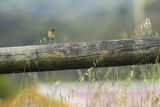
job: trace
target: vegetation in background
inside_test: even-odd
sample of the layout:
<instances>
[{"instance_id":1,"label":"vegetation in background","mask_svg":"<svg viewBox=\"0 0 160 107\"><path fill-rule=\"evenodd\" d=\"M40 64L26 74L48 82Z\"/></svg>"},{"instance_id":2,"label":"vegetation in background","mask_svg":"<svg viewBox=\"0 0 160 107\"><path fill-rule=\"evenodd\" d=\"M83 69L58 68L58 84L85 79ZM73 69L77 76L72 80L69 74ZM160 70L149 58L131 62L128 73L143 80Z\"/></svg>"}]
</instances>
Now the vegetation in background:
<instances>
[{"instance_id":1,"label":"vegetation in background","mask_svg":"<svg viewBox=\"0 0 160 107\"><path fill-rule=\"evenodd\" d=\"M0 107L77 107L75 106L74 106L70 104L70 105L65 102L63 102L60 100L53 99L55 98L51 96L50 97L48 96L49 97L40 94L36 89L26 89L24 90L17 95L16 97L8 99L9 100L3 101L0 103Z\"/></svg>"},{"instance_id":2,"label":"vegetation in background","mask_svg":"<svg viewBox=\"0 0 160 107\"><path fill-rule=\"evenodd\" d=\"M88 10L88 13L84 14L82 13L86 10L81 10L80 6L77 11L81 11L81 16L76 16L77 14L73 11L75 8L73 3L69 11L71 13L67 17L63 17L61 9L59 12L51 14L52 12L45 14L41 15L41 13L37 10L34 12L29 14L29 12L25 13L23 10L21 11L14 10L13 13L6 12L0 7L0 39L0 46L5 46L26 45L30 44L31 45L40 38L46 37L48 29L53 26L57 28L56 40L59 43L68 42L89 41L105 39L116 39L129 37L133 36L134 27L134 23L133 18L134 13L131 5L129 3L131 2L125 2L126 4L121 3L117 8L110 10L103 9L104 5L96 7L94 7ZM89 81L88 91L92 90L92 83L97 81L100 82L99 86L95 93L96 95L106 81L113 82L113 83L118 80L125 80L128 84L134 80L151 81L159 80L159 73L160 75L159 64L151 65L140 65L125 67L121 67L97 68L95 69L91 68L87 70L80 70L76 72L74 71L65 71L65 73L60 71L56 72L38 73L39 81L55 82L56 81L76 81L79 76L79 82ZM24 81L29 83L29 79L26 75L17 74L16 78L12 84L12 80L5 76L0 76L0 97L4 98L15 93L14 87L19 87L19 80L21 80L22 75L24 75L25 80ZM159 9L159 0L154 0L149 2L147 1L145 9L146 11L146 16L151 20L152 26L155 31L160 31L160 22L156 20L160 18ZM117 102L115 102L117 105L121 103L122 105L126 105L127 96L127 92L125 95L118 93L113 93L113 96L117 96ZM151 102L157 104L158 107L159 102L159 92L156 97L153 97L150 91L148 93ZM144 100L140 103L142 103L149 100ZM17 98L19 99L22 97L20 93L20 97ZM63 7L55 7L57 8L61 8ZM37 3L35 1L34 5ZM34 90L32 94L34 95ZM100 10L97 9L100 8Z\"/></svg>"},{"instance_id":3,"label":"vegetation in background","mask_svg":"<svg viewBox=\"0 0 160 107\"><path fill-rule=\"evenodd\" d=\"M17 88L15 86L13 81L11 80L9 80L11 79L6 76L0 75L0 99L5 98L9 96L13 96L15 93Z\"/></svg>"}]
</instances>

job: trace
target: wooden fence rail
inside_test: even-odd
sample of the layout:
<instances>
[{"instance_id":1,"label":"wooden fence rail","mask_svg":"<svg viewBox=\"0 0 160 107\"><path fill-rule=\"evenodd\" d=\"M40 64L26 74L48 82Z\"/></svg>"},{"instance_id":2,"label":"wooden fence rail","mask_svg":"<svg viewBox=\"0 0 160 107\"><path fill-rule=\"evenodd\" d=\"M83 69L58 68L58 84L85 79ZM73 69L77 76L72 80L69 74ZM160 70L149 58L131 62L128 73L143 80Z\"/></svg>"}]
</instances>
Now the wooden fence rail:
<instances>
[{"instance_id":1,"label":"wooden fence rail","mask_svg":"<svg viewBox=\"0 0 160 107\"><path fill-rule=\"evenodd\" d=\"M159 52L160 48L160 37L152 37L154 38L138 39L113 40L97 41L93 42L71 43L58 44L38 45L29 46L9 47L4 47L0 48L0 74L14 73L23 72L28 72L49 71L57 70L78 69L82 69L92 67L100 67L119 66L123 66L141 64L156 63L160 62L160 56Z\"/></svg>"}]
</instances>

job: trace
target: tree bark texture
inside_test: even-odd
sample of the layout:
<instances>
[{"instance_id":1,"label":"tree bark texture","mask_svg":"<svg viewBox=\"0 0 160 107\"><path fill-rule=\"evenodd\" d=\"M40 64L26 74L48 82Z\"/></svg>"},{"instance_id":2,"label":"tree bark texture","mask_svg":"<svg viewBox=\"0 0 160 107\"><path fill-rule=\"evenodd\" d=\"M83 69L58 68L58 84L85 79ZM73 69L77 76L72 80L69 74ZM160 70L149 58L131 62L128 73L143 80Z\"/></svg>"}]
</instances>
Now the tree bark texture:
<instances>
[{"instance_id":1,"label":"tree bark texture","mask_svg":"<svg viewBox=\"0 0 160 107\"><path fill-rule=\"evenodd\" d=\"M160 37L152 37L154 38L139 39L135 39L115 40L108 40L91 42L73 43L56 44L38 45L29 46L9 47L4 47L0 48L0 74L14 73L23 72L29 72L50 71L58 70L77 69L81 69L93 67L102 67L119 66L123 66L141 64L157 63L160 62Z\"/></svg>"}]
</instances>

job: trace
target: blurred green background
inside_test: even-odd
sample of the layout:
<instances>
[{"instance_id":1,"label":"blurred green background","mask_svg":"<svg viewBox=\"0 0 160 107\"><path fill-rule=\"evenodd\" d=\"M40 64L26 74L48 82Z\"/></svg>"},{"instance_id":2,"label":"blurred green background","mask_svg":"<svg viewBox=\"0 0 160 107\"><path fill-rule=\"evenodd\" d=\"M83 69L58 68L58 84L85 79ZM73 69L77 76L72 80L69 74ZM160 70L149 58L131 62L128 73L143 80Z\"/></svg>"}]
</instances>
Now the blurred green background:
<instances>
[{"instance_id":1,"label":"blurred green background","mask_svg":"<svg viewBox=\"0 0 160 107\"><path fill-rule=\"evenodd\" d=\"M92 41L113 39L130 38L132 35L133 37L134 29L148 17L152 24L153 29L158 32L160 31L160 20L159 22L160 14L160 0L44 0L46 1L38 0L0 0L0 47L31 45L36 41L44 37L48 38L47 37L47 33L48 29L54 27L57 29L56 36L56 43L77 42ZM14 90L18 90L21 85L26 83L30 84L31 81L28 82L32 77L27 74L7 74L0 76L0 97L3 98L11 94ZM45 81L53 82L58 80L65 81L73 81L77 80L79 76L76 70L69 70L65 71L58 71L42 73L37 73L38 79L40 81ZM102 79L104 73L110 69L109 71L115 71L110 74L109 78L115 79L125 79L129 73L132 67L116 67L114 68L102 68L94 69L98 76L94 77L98 80ZM139 75L142 70L137 65L136 72L137 70L136 78L138 79L144 76ZM148 70L148 76L150 75L150 71L146 68L144 68ZM87 70L80 70L81 72L85 72ZM116 75L118 72L118 76Z\"/></svg>"}]
</instances>

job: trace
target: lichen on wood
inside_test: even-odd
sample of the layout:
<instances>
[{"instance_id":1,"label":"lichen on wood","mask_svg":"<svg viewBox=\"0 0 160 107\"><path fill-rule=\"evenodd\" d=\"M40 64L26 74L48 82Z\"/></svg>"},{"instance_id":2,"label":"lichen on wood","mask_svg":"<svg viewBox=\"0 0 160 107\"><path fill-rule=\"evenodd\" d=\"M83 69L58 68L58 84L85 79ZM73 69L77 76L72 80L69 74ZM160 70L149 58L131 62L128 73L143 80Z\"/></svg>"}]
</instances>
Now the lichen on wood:
<instances>
[{"instance_id":1,"label":"lichen on wood","mask_svg":"<svg viewBox=\"0 0 160 107\"><path fill-rule=\"evenodd\" d=\"M81 69L93 67L99 67L120 66L125 66L129 65L142 64L155 63L160 62L159 58L160 54L159 55L160 45L160 38L158 37L151 37L153 38L140 39L136 39L114 40L109 40L90 42L74 43L54 44L40 45L26 46L12 47L8 47L0 48L0 72L1 74L5 73L22 72L51 71L57 70L76 69ZM29 66L28 66L24 69L26 62L29 62Z\"/></svg>"}]
</instances>

